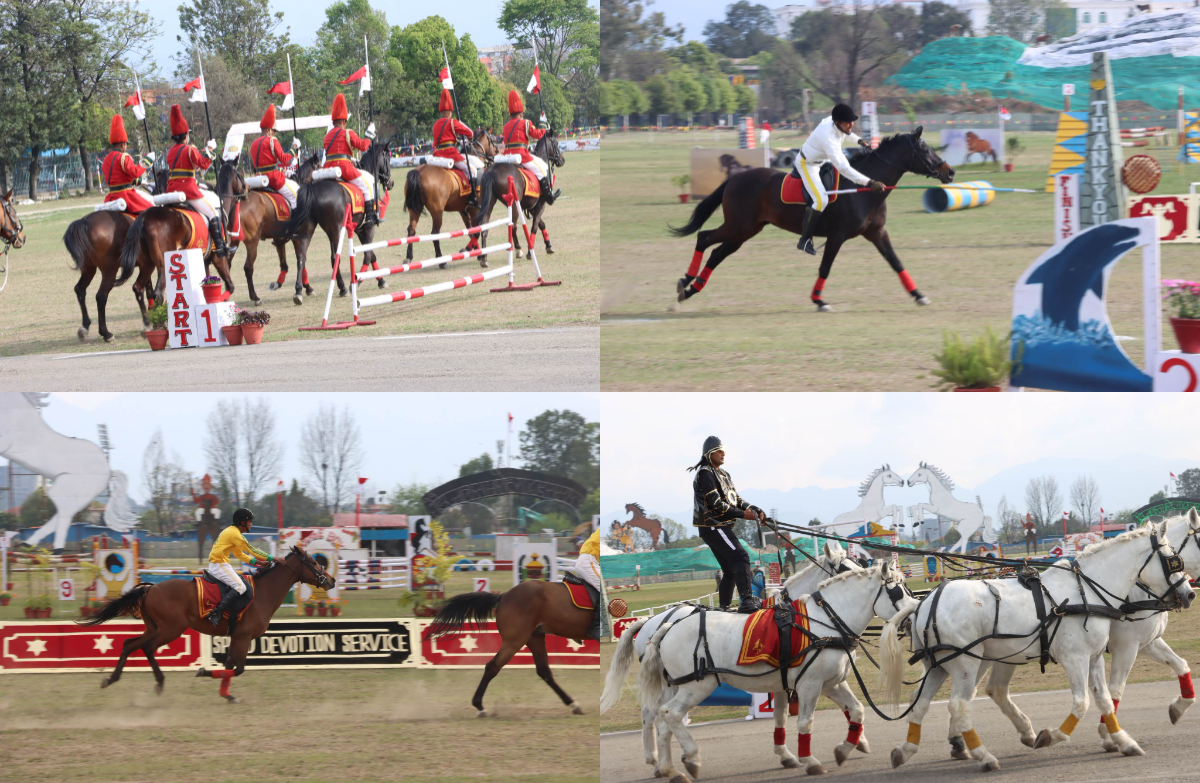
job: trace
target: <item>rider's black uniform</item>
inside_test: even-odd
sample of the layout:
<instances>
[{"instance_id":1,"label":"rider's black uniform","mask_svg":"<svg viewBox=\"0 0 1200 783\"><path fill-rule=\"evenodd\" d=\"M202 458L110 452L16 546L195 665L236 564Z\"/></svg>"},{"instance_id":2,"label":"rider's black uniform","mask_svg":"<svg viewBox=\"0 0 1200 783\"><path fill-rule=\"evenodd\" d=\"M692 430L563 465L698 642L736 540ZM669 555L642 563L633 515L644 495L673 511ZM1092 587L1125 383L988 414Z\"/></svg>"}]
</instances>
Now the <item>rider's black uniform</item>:
<instances>
[{"instance_id":1,"label":"rider's black uniform","mask_svg":"<svg viewBox=\"0 0 1200 783\"><path fill-rule=\"evenodd\" d=\"M752 596L749 557L734 534L733 527L736 520L744 519L747 508L762 514L762 510L739 497L727 472L711 465L708 455L721 447L719 439L710 436L705 445L704 456L695 468L696 474L693 484L694 496L694 509L693 524L698 528L700 536L711 548L723 571L718 593L721 607L726 609L730 604L735 584L740 598L740 610L746 611L758 609L759 600Z\"/></svg>"}]
</instances>

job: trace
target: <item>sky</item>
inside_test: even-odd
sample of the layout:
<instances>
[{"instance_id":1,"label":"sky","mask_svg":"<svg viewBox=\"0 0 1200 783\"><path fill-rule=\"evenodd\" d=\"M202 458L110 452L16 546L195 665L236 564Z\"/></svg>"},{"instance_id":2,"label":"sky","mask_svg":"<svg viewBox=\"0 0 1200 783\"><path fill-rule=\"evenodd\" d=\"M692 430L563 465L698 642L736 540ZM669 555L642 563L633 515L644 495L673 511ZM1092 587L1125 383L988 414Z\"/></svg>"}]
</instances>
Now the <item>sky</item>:
<instances>
[{"instance_id":1,"label":"sky","mask_svg":"<svg viewBox=\"0 0 1200 783\"><path fill-rule=\"evenodd\" d=\"M685 28L684 40L704 41L703 30L708 21L725 19L726 7L733 4L732 0L655 0L643 13L643 17L656 12L664 13L667 23L673 26L683 24ZM757 2L772 10L788 4L788 0L776 0L769 2Z\"/></svg>"},{"instance_id":2,"label":"sky","mask_svg":"<svg viewBox=\"0 0 1200 783\"><path fill-rule=\"evenodd\" d=\"M717 434L727 447L726 465L740 493L754 503L756 496L783 503L787 493L834 513L851 510L858 501L854 491L871 470L886 462L905 479L925 460L949 472L961 489L955 495L970 501L978 490L990 515L1001 494L1020 504L1029 477L1050 472L1057 476L1064 495L1077 474L1096 473L1107 510L1139 507L1175 472L1200 465L1200 423L1194 403L1179 395L929 394L701 394L679 395L623 393L603 396L601 514L605 523L628 518L623 505L639 501L649 513L671 515L682 524L690 523L692 475L684 470L698 460L705 436ZM928 500L928 488L888 488L885 497L889 503L909 504ZM844 504L840 509L828 507L830 501Z\"/></svg>"},{"instance_id":3,"label":"sky","mask_svg":"<svg viewBox=\"0 0 1200 783\"><path fill-rule=\"evenodd\" d=\"M140 477L143 452L157 429L161 426L168 454L179 453L185 468L198 477L207 472L202 449L206 418L219 399L268 398L277 414L277 432L285 443L284 477L290 487L292 477L301 478L298 448L300 428L321 403L352 407L362 433L365 456L361 475L372 480L368 488L390 489L398 483L422 482L435 484L457 477L459 466L486 451L495 458L497 440L507 438L507 413L513 413L512 453L519 452L519 433L525 421L549 409L570 409L595 422L599 414L599 395L582 393L465 393L391 394L346 392L339 394L277 393L256 395L197 393L64 393L52 395L42 417L53 429L66 435L98 442L97 423L107 423L113 448L110 464L130 476L130 496L142 502L148 495Z\"/></svg>"}]
</instances>

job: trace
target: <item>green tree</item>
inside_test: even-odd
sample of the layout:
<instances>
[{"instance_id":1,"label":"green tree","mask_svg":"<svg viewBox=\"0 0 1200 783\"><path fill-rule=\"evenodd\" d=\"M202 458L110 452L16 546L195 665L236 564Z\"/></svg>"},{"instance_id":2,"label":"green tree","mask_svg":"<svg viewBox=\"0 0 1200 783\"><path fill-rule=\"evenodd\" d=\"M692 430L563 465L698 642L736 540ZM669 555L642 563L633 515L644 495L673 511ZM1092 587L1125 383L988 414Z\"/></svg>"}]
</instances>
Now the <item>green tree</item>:
<instances>
[{"instance_id":1,"label":"green tree","mask_svg":"<svg viewBox=\"0 0 1200 783\"><path fill-rule=\"evenodd\" d=\"M1200 498L1200 468L1190 468L1181 472L1177 477L1176 490L1177 495L1181 497L1192 498Z\"/></svg>"},{"instance_id":2,"label":"green tree","mask_svg":"<svg viewBox=\"0 0 1200 783\"><path fill-rule=\"evenodd\" d=\"M682 24L675 27L668 25L662 12L647 13L647 9L653 4L653 0L600 0L600 77L609 80L632 77L631 66L635 66L638 61L647 59L642 55L659 52L665 43L672 40L682 42L684 31Z\"/></svg>"},{"instance_id":3,"label":"green tree","mask_svg":"<svg viewBox=\"0 0 1200 783\"><path fill-rule=\"evenodd\" d=\"M1041 32L1044 1L1040 0L990 0L987 31L989 35L1005 35L1021 42L1030 42Z\"/></svg>"},{"instance_id":4,"label":"green tree","mask_svg":"<svg viewBox=\"0 0 1200 783\"><path fill-rule=\"evenodd\" d=\"M1148 503L1157 503L1166 500L1167 496L1165 491L1159 490L1149 497Z\"/></svg>"},{"instance_id":5,"label":"green tree","mask_svg":"<svg viewBox=\"0 0 1200 783\"><path fill-rule=\"evenodd\" d=\"M691 114L705 110L707 106L707 97L701 83L689 68L681 67L675 69L668 74L668 78L672 85L672 90L678 97L680 107L684 112Z\"/></svg>"},{"instance_id":6,"label":"green tree","mask_svg":"<svg viewBox=\"0 0 1200 783\"><path fill-rule=\"evenodd\" d=\"M55 504L47 495L43 486L38 486L25 500L20 506L19 519L22 527L37 527L44 524L53 517L57 510Z\"/></svg>"},{"instance_id":7,"label":"green tree","mask_svg":"<svg viewBox=\"0 0 1200 783\"><path fill-rule=\"evenodd\" d=\"M600 110L602 115L611 117L629 114L627 95L622 86L622 82L618 80L602 83L600 87L601 95L601 103Z\"/></svg>"},{"instance_id":8,"label":"green tree","mask_svg":"<svg viewBox=\"0 0 1200 783\"><path fill-rule=\"evenodd\" d=\"M297 480L293 479L289 490L284 493L283 499L284 525L290 527L324 527L332 524L332 517L319 498L312 495L298 484ZM273 497L269 495L263 498L264 503L274 502Z\"/></svg>"},{"instance_id":9,"label":"green tree","mask_svg":"<svg viewBox=\"0 0 1200 783\"><path fill-rule=\"evenodd\" d=\"M441 86L437 76L446 63L442 47L443 43L449 60L462 121L475 128L487 126L501 127L504 119L497 97L495 82L479 59L478 52L469 35L457 37L452 26L442 16L429 16L402 29L396 28L391 35L390 54L400 64L406 79L412 83L414 91L413 103L407 107L407 112L421 128L430 128L435 118Z\"/></svg>"},{"instance_id":10,"label":"green tree","mask_svg":"<svg viewBox=\"0 0 1200 783\"><path fill-rule=\"evenodd\" d=\"M679 101L669 80L661 74L656 74L646 81L643 85L648 102L648 108L651 115L672 114L679 110Z\"/></svg>"},{"instance_id":11,"label":"green tree","mask_svg":"<svg viewBox=\"0 0 1200 783\"><path fill-rule=\"evenodd\" d=\"M923 3L920 15L921 46L949 35L953 26L959 26L963 35L969 36L971 32L971 23L969 15L959 11L952 6L936 0Z\"/></svg>"},{"instance_id":12,"label":"green tree","mask_svg":"<svg viewBox=\"0 0 1200 783\"><path fill-rule=\"evenodd\" d=\"M398 484L394 490L389 494L390 502L388 508L388 513L412 515L425 515L429 513L424 504L422 498L432 488L429 484L418 482L408 484Z\"/></svg>"},{"instance_id":13,"label":"green tree","mask_svg":"<svg viewBox=\"0 0 1200 783\"><path fill-rule=\"evenodd\" d=\"M627 110L628 113L635 114L643 114L647 112L649 108L649 100L647 96L640 86L633 82L626 81L622 83L622 89L625 94Z\"/></svg>"},{"instance_id":14,"label":"green tree","mask_svg":"<svg viewBox=\"0 0 1200 783\"><path fill-rule=\"evenodd\" d=\"M264 90L270 85L266 83L284 57L284 51L289 42L288 28L283 26L284 12L271 12L270 0L188 0L178 7L181 32L177 39L183 46L178 55L181 71L188 72L195 68L196 48L219 57L234 71Z\"/></svg>"},{"instance_id":15,"label":"green tree","mask_svg":"<svg viewBox=\"0 0 1200 783\"><path fill-rule=\"evenodd\" d=\"M699 74L710 76L720 74L719 58L702 43L697 41L689 41L669 51L668 55L675 61L682 65L687 65L691 67Z\"/></svg>"},{"instance_id":16,"label":"green tree","mask_svg":"<svg viewBox=\"0 0 1200 783\"><path fill-rule=\"evenodd\" d=\"M803 58L808 70L807 80L813 88L835 102L844 102L854 106L858 104L860 87L879 84L899 67L905 58L900 42L889 34L888 26L880 11L881 6L854 3L852 13L840 13L829 10L809 12L791 23L795 49Z\"/></svg>"},{"instance_id":17,"label":"green tree","mask_svg":"<svg viewBox=\"0 0 1200 783\"><path fill-rule=\"evenodd\" d=\"M506 0L497 23L511 40L525 42L536 48L541 74L554 76L569 91L578 78L585 78L598 67L600 30L597 12L586 0Z\"/></svg>"},{"instance_id":18,"label":"green tree","mask_svg":"<svg viewBox=\"0 0 1200 783\"><path fill-rule=\"evenodd\" d=\"M459 473L459 477L462 477L493 469L494 465L491 455L485 451L480 456L475 458L460 466Z\"/></svg>"},{"instance_id":19,"label":"green tree","mask_svg":"<svg viewBox=\"0 0 1200 783\"><path fill-rule=\"evenodd\" d=\"M769 8L742 0L726 7L725 20L708 22L703 30L708 48L734 58L744 58L773 47L775 42L774 34L775 26L774 18Z\"/></svg>"},{"instance_id":20,"label":"green tree","mask_svg":"<svg viewBox=\"0 0 1200 783\"><path fill-rule=\"evenodd\" d=\"M569 410L549 410L527 421L520 435L520 457L527 469L572 479L588 490L599 487L599 423L586 421L580 414Z\"/></svg>"},{"instance_id":21,"label":"green tree","mask_svg":"<svg viewBox=\"0 0 1200 783\"><path fill-rule=\"evenodd\" d=\"M717 76L710 79L710 84L716 98L712 105L715 112L722 114L731 114L738 110L738 98L734 87L725 76Z\"/></svg>"},{"instance_id":22,"label":"green tree","mask_svg":"<svg viewBox=\"0 0 1200 783\"><path fill-rule=\"evenodd\" d=\"M738 111L745 114L753 112L757 103L757 97L754 91L745 85L735 85L734 88L736 102Z\"/></svg>"}]
</instances>

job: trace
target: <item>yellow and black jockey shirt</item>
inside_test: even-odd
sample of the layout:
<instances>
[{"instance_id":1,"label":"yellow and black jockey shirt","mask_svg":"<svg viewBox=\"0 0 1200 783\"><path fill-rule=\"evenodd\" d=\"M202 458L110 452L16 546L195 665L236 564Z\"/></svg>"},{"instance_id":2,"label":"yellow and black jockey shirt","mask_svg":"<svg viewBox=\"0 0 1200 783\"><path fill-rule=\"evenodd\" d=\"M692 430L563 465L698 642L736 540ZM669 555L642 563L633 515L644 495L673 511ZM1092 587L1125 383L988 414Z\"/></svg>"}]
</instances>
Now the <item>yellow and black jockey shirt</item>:
<instances>
[{"instance_id":1,"label":"yellow and black jockey shirt","mask_svg":"<svg viewBox=\"0 0 1200 783\"><path fill-rule=\"evenodd\" d=\"M693 482L694 496L694 509L693 524L698 527L731 526L736 520L744 518L745 509L761 510L739 497L728 473L721 469L705 464L698 468Z\"/></svg>"}]
</instances>

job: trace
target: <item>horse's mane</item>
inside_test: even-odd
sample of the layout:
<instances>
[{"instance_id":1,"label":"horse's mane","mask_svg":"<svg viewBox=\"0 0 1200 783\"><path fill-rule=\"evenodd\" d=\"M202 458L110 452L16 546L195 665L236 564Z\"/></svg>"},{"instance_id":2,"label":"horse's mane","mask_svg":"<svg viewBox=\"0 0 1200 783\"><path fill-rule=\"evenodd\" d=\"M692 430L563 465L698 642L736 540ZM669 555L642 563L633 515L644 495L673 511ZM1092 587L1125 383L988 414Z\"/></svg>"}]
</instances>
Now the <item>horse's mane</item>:
<instances>
[{"instance_id":1,"label":"horse's mane","mask_svg":"<svg viewBox=\"0 0 1200 783\"><path fill-rule=\"evenodd\" d=\"M878 564L862 570L850 570L839 573L819 583L818 589L822 589L829 585L843 581L856 576L868 575L877 576L883 564Z\"/></svg>"},{"instance_id":2,"label":"horse's mane","mask_svg":"<svg viewBox=\"0 0 1200 783\"><path fill-rule=\"evenodd\" d=\"M847 156L848 161L854 161L866 158L877 152L885 150L905 139L910 133L897 133L881 139L879 145L874 149L855 148L848 151Z\"/></svg>"},{"instance_id":3,"label":"horse's mane","mask_svg":"<svg viewBox=\"0 0 1200 783\"><path fill-rule=\"evenodd\" d=\"M1134 539L1139 538L1148 537L1151 531L1151 527L1147 525L1134 530L1125 532L1099 543L1091 545L1079 552L1076 556L1076 561L1088 558L1098 553L1114 547L1120 542L1122 543Z\"/></svg>"},{"instance_id":4,"label":"horse's mane","mask_svg":"<svg viewBox=\"0 0 1200 783\"><path fill-rule=\"evenodd\" d=\"M935 475L948 490L954 489L955 485L952 479L944 472L932 464L921 462L920 466L927 469Z\"/></svg>"},{"instance_id":5,"label":"horse's mane","mask_svg":"<svg viewBox=\"0 0 1200 783\"><path fill-rule=\"evenodd\" d=\"M626 505L626 510L628 511L630 506L636 509L642 516L646 516L646 513L643 507L638 503L634 502Z\"/></svg>"},{"instance_id":6,"label":"horse's mane","mask_svg":"<svg viewBox=\"0 0 1200 783\"><path fill-rule=\"evenodd\" d=\"M865 497L873 481L877 477L883 472L890 469L886 464L875 470L860 484L858 492L858 497Z\"/></svg>"},{"instance_id":7,"label":"horse's mane","mask_svg":"<svg viewBox=\"0 0 1200 783\"><path fill-rule=\"evenodd\" d=\"M217 171L217 195L223 195L227 193L232 195L233 191L232 188L231 179L238 170L236 160L225 160Z\"/></svg>"}]
</instances>

